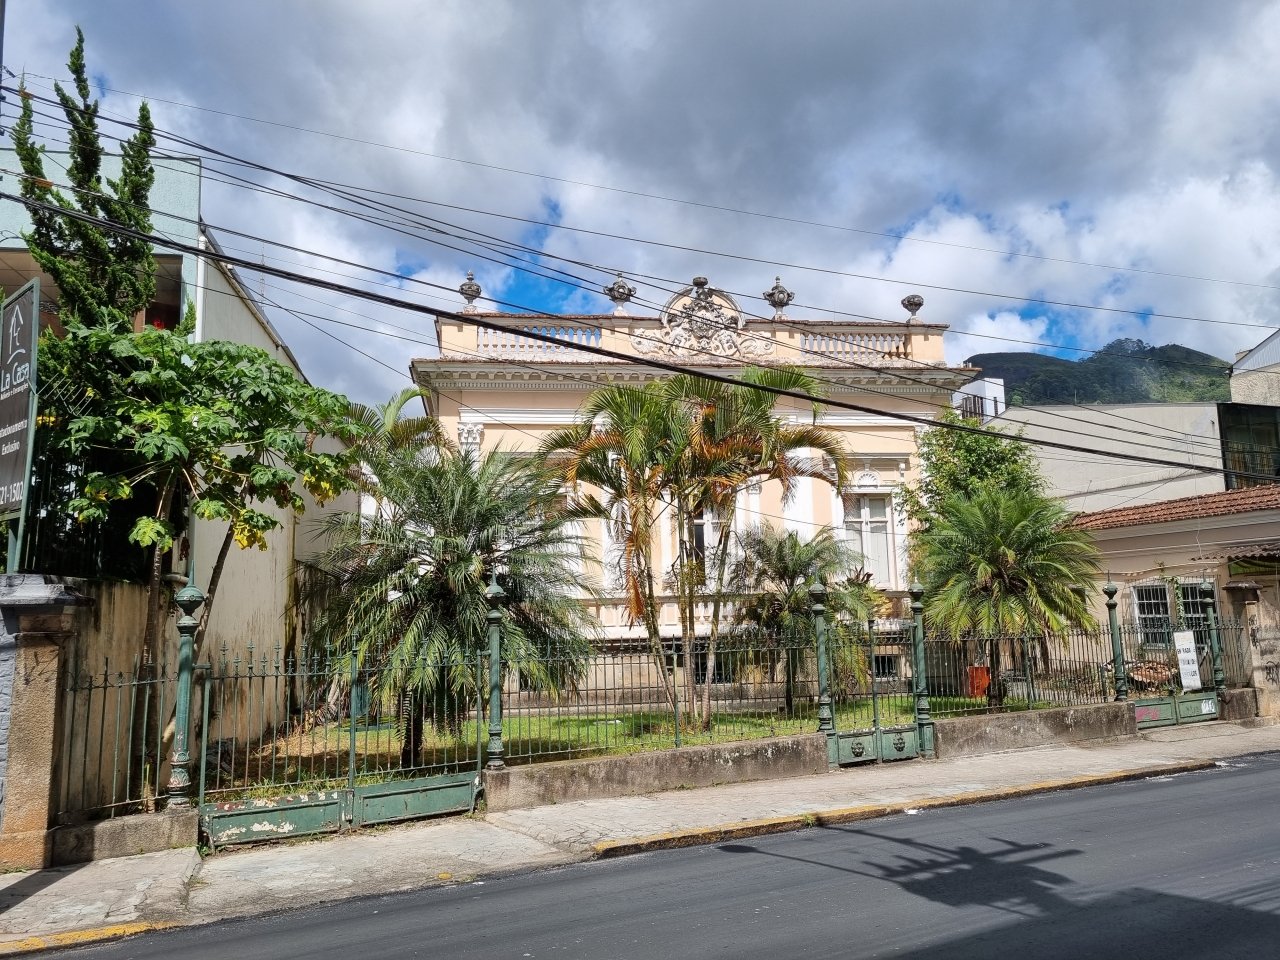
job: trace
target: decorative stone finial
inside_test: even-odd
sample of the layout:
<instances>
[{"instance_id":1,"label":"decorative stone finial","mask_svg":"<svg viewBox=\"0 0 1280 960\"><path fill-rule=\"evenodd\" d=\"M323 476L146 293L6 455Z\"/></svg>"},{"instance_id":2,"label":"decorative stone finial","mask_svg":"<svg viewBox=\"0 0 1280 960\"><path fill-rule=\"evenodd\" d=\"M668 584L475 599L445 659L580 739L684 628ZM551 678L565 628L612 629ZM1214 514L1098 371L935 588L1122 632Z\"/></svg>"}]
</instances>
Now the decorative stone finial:
<instances>
[{"instance_id":1,"label":"decorative stone finial","mask_svg":"<svg viewBox=\"0 0 1280 960\"><path fill-rule=\"evenodd\" d=\"M459 291L467 303L461 312L469 314L478 312L473 302L482 295L482 287L475 281L473 271L467 270L466 279L459 287Z\"/></svg>"},{"instance_id":2,"label":"decorative stone finial","mask_svg":"<svg viewBox=\"0 0 1280 960\"><path fill-rule=\"evenodd\" d=\"M911 294L903 298L901 304L909 313L911 319L915 319L917 314L924 304L924 298L918 294Z\"/></svg>"},{"instance_id":3,"label":"decorative stone finial","mask_svg":"<svg viewBox=\"0 0 1280 960\"><path fill-rule=\"evenodd\" d=\"M615 305L613 312L615 316L626 316L625 306L636 293L636 288L628 284L620 272L614 282L604 287L603 291Z\"/></svg>"},{"instance_id":4,"label":"decorative stone finial","mask_svg":"<svg viewBox=\"0 0 1280 960\"><path fill-rule=\"evenodd\" d=\"M786 320L784 310L794 299L794 293L790 291L781 284L780 276L776 276L773 287L762 294L765 300L775 308L775 320Z\"/></svg>"}]
</instances>

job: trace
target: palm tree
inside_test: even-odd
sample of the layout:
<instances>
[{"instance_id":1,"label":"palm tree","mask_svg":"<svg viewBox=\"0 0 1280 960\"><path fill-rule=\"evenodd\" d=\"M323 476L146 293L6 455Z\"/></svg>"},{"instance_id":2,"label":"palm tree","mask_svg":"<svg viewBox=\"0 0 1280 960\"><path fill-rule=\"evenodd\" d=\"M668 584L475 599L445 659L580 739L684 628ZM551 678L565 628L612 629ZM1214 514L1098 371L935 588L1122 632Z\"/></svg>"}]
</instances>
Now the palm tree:
<instances>
[{"instance_id":1,"label":"palm tree","mask_svg":"<svg viewBox=\"0 0 1280 960\"><path fill-rule=\"evenodd\" d=\"M811 376L796 368L747 368L739 378L749 386L727 384L692 375L679 375L664 382L661 392L690 430L679 462L668 474L668 494L675 508L678 550L675 570L686 662L690 662L695 642L694 609L700 594L710 591L712 608L706 657L709 663L715 662L737 502L747 483L779 481L784 502L794 496L798 479L811 476L841 486L845 478L844 449L838 436L814 424L790 424L775 414L776 389L819 395L821 385ZM694 550L694 527L698 516L715 518L720 536L709 547L710 577L706 552ZM711 676L708 672L697 713L705 730L710 726ZM822 405L814 400L810 412L815 421ZM690 670L685 677L691 688L695 677Z\"/></svg>"},{"instance_id":2,"label":"palm tree","mask_svg":"<svg viewBox=\"0 0 1280 960\"><path fill-rule=\"evenodd\" d=\"M360 471L356 484L361 493L372 497L378 509L382 508L382 497L379 491L379 476L394 469L396 459L405 455L413 456L425 451L454 448L435 417L425 415L403 416L404 410L410 401L423 398L426 394L421 388L409 387L395 394L381 405L373 406L352 402L349 408L349 419L359 427L360 437L355 445Z\"/></svg>"},{"instance_id":3,"label":"palm tree","mask_svg":"<svg viewBox=\"0 0 1280 960\"><path fill-rule=\"evenodd\" d=\"M879 604L880 595L860 574L861 556L829 527L822 527L807 541L794 532L766 525L750 528L741 535L741 556L734 562L731 580L737 597L734 620L736 629L751 637L784 644L787 649L785 695L788 714L792 711L794 699L794 677L799 665L798 637L808 637L811 624L811 587L816 583L828 584L827 603L839 635L864 623ZM857 674L857 663L840 661L841 675ZM840 651L856 649L850 644L839 644Z\"/></svg>"},{"instance_id":4,"label":"palm tree","mask_svg":"<svg viewBox=\"0 0 1280 960\"><path fill-rule=\"evenodd\" d=\"M605 566L617 565L629 617L643 626L669 702L676 705L676 691L667 674L665 653L660 635L659 582L654 566L654 534L668 506L664 501L673 473L689 441L685 425L673 415L659 383L642 386L610 385L592 393L580 411L580 423L546 437L539 454L576 493L572 504L579 515L596 517L608 528L612 540L620 546L617 558L601 557Z\"/></svg>"},{"instance_id":5,"label":"palm tree","mask_svg":"<svg viewBox=\"0 0 1280 960\"><path fill-rule=\"evenodd\" d=\"M581 576L576 566L586 547L563 508L559 482L529 461L498 451L478 455L448 447L380 451L375 459L377 490L386 507L371 516L356 512L334 515L325 524L332 538L318 565L333 583L330 602L316 623L316 638L335 659L335 677L350 669L347 650L368 679L370 691L387 710L406 700L413 705L402 745L402 766L420 763L423 708L430 702L437 727L458 730L469 698L477 689L476 654L486 648L486 585L495 572L508 597L503 608L503 657L530 687L555 691L572 684L584 669L594 631L577 593Z\"/></svg>"},{"instance_id":6,"label":"palm tree","mask_svg":"<svg viewBox=\"0 0 1280 960\"><path fill-rule=\"evenodd\" d=\"M1031 491L984 489L969 497L953 496L942 503L929 526L913 536L918 575L925 589L925 615L945 635L952 638L1039 635L1042 639L1073 626L1089 629L1097 626L1086 605L1086 595L1100 568L1098 553L1088 533L1068 527L1070 514L1060 502ZM1002 700L1000 682L1000 642L992 643L990 702L997 706Z\"/></svg>"}]
</instances>

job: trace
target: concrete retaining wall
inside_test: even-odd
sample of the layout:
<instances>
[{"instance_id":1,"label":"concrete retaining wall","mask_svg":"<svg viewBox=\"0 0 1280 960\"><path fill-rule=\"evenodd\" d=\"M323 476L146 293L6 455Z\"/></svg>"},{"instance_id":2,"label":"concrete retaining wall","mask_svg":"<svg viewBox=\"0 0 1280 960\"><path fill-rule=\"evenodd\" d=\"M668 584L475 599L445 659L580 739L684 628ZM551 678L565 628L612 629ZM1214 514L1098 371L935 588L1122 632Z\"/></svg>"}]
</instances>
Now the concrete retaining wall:
<instances>
[{"instance_id":1,"label":"concrete retaining wall","mask_svg":"<svg viewBox=\"0 0 1280 960\"><path fill-rule=\"evenodd\" d=\"M192 809L120 817L88 824L54 828L52 840L52 865L67 865L195 846L198 839L198 812Z\"/></svg>"},{"instance_id":2,"label":"concrete retaining wall","mask_svg":"<svg viewBox=\"0 0 1280 960\"><path fill-rule=\"evenodd\" d=\"M1250 719L1260 716L1258 691L1252 688L1227 689L1224 699L1220 701L1219 710L1219 719L1231 721Z\"/></svg>"},{"instance_id":3,"label":"concrete retaining wall","mask_svg":"<svg viewBox=\"0 0 1280 960\"><path fill-rule=\"evenodd\" d=\"M487 809L497 811L579 800L644 794L668 790L827 773L828 769L826 737L818 734L692 747L588 760L531 764L483 774Z\"/></svg>"},{"instance_id":4,"label":"concrete retaining wall","mask_svg":"<svg viewBox=\"0 0 1280 960\"><path fill-rule=\"evenodd\" d=\"M935 721L935 737L938 758L951 758L980 755L1019 748L1138 736L1133 707L1128 703L1105 704L1012 713L941 719Z\"/></svg>"}]
</instances>

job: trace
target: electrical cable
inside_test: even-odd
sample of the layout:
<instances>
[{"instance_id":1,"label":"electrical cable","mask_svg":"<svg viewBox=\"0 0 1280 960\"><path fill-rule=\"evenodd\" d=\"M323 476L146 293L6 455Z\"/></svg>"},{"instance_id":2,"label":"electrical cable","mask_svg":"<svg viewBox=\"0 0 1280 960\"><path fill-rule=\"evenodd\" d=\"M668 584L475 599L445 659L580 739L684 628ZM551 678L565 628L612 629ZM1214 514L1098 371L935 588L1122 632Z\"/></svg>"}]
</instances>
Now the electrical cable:
<instances>
[{"instance_id":1,"label":"electrical cable","mask_svg":"<svg viewBox=\"0 0 1280 960\"><path fill-rule=\"evenodd\" d=\"M577 344L575 349L635 366L647 367L671 373L690 374L725 385L748 387L778 396L876 416L884 416L923 426L1000 438L1028 445L1106 457L1127 462L1147 463L1159 466L1188 467L1204 473L1231 474L1245 478L1272 481L1272 477L1213 467L1185 464L1127 453L1100 450L1049 440L1034 440L961 423L943 423L906 413L889 411L837 399L818 397L801 391L750 383L709 370L702 370L648 356L636 356L589 344ZM241 258L196 247L138 231L76 211L22 198L7 192L0 192L0 199L22 204L90 224L125 237L188 254L274 275L282 279L421 314L436 316L462 324L498 332L509 329L483 315L435 310L407 301L277 268L254 264ZM533 331L523 331L522 337L555 346L563 346L563 342L555 337Z\"/></svg>"}]
</instances>

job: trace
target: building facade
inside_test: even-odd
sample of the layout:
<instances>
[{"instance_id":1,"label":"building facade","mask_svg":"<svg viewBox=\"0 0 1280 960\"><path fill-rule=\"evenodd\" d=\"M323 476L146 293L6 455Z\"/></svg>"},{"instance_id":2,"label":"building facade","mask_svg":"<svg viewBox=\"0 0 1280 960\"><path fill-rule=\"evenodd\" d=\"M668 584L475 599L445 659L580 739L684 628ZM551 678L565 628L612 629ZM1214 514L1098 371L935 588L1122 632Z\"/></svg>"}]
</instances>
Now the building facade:
<instances>
[{"instance_id":1,"label":"building facade","mask_svg":"<svg viewBox=\"0 0 1280 960\"><path fill-rule=\"evenodd\" d=\"M798 366L820 379L826 399L865 406L865 412L825 407L815 422L842 437L850 481L842 490L820 479L802 479L794 496L785 500L777 483L750 484L739 493L735 523L741 527L769 522L808 537L827 524L856 546L874 583L892 595L902 595L907 585L905 519L896 507L899 488L917 476L917 424L898 415L931 418L950 406L953 393L977 372L946 365L943 346L946 324L925 322L916 315L924 301L914 296L903 300L909 314L899 323L814 321L786 314L792 295L778 284L764 295L771 309L754 318L732 297L700 277L670 298L656 315L631 315L627 306L634 291L621 278L604 292L616 303L612 313L566 315L481 313L470 304L482 293L471 279L461 289L470 305L457 317L436 316L439 355L413 361L413 378L428 393L427 409L463 448L520 452L534 451L546 436L575 422L582 403L594 389L609 384L642 384L670 373L645 364L652 359L701 372L732 376L748 366ZM611 589L608 526L595 522L583 532L598 549L582 562L584 577ZM607 597L597 611L608 636L631 635L620 598ZM780 397L775 413L796 423L814 422L810 404ZM657 536L660 570L672 565L676 545L675 529L661 529ZM678 630L674 602L665 605L664 620ZM622 358L599 356L593 349L606 349ZM550 343L528 338L527 333L553 338Z\"/></svg>"},{"instance_id":2,"label":"building facade","mask_svg":"<svg viewBox=\"0 0 1280 960\"><path fill-rule=\"evenodd\" d=\"M317 550L311 526L312 510L359 509L354 493L321 508L313 503L305 519L267 502L258 508L280 520L280 526L266 535L268 550L235 550L225 566L206 636L206 649L242 656L251 648L261 652L292 649L299 640L293 605L298 595L299 563ZM305 380L296 358L233 268L212 260L156 248L157 288L153 302L135 318L135 328L148 325L172 329L180 322L189 304L194 309L196 341L223 340L258 347ZM99 627L81 654L86 663L130 664L137 653L139 619L145 617L139 590L119 581L127 575L118 570L103 571L46 569L42 573L90 577L87 588L97 598ZM198 159L155 159L155 179L150 196L154 232L184 244L217 251L217 241L201 220L202 167ZM24 207L0 203L0 285L10 293L34 277L41 277L41 326L56 325L58 292L49 277L40 271L20 235L31 227ZM206 587L226 531L225 523L194 520L172 554L172 571L176 576L192 571L195 585ZM66 155L52 152L45 155L46 171L57 186L65 187ZM119 176L119 156L104 156L103 176ZM11 149L0 149L0 162L17 169L17 158Z\"/></svg>"}]
</instances>

